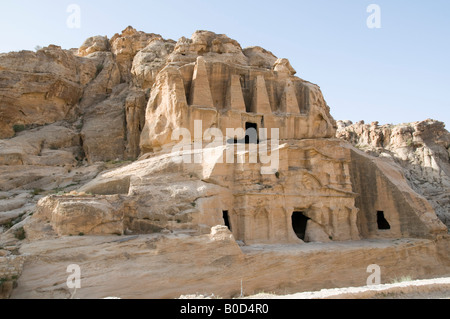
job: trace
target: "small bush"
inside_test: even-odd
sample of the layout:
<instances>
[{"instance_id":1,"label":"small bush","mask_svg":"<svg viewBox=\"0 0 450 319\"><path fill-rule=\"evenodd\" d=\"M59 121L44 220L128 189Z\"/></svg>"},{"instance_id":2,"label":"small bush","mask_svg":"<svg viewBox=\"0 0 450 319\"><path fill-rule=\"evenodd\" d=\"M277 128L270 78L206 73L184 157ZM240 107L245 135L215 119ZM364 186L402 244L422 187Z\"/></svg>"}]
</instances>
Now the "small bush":
<instances>
[{"instance_id":1,"label":"small bush","mask_svg":"<svg viewBox=\"0 0 450 319\"><path fill-rule=\"evenodd\" d=\"M19 240L24 240L26 237L26 233L24 229L22 228L24 227L19 227L21 228L18 228L15 232L14 236Z\"/></svg>"},{"instance_id":2,"label":"small bush","mask_svg":"<svg viewBox=\"0 0 450 319\"><path fill-rule=\"evenodd\" d=\"M399 278L395 278L392 282L393 284L397 283L408 282L406 281L411 281L413 280L411 276L403 276Z\"/></svg>"},{"instance_id":3,"label":"small bush","mask_svg":"<svg viewBox=\"0 0 450 319\"><path fill-rule=\"evenodd\" d=\"M413 139L408 139L406 142L406 146L409 147L413 147L414 145Z\"/></svg>"},{"instance_id":4,"label":"small bush","mask_svg":"<svg viewBox=\"0 0 450 319\"><path fill-rule=\"evenodd\" d=\"M278 172L276 172L275 175L278 180L280 177L280 173Z\"/></svg>"},{"instance_id":5,"label":"small bush","mask_svg":"<svg viewBox=\"0 0 450 319\"><path fill-rule=\"evenodd\" d=\"M15 133L18 133L24 131L26 129L24 125L20 124L17 124L13 126L13 129Z\"/></svg>"},{"instance_id":6,"label":"small bush","mask_svg":"<svg viewBox=\"0 0 450 319\"><path fill-rule=\"evenodd\" d=\"M32 191L32 195L36 196L42 193L43 191L42 189L38 188L37 188Z\"/></svg>"},{"instance_id":7,"label":"small bush","mask_svg":"<svg viewBox=\"0 0 450 319\"><path fill-rule=\"evenodd\" d=\"M82 231L81 233L80 231L79 236L84 236L85 235Z\"/></svg>"},{"instance_id":8,"label":"small bush","mask_svg":"<svg viewBox=\"0 0 450 319\"><path fill-rule=\"evenodd\" d=\"M65 194L65 192L63 188L58 188L60 187L53 189L52 192L53 194L57 194L59 196Z\"/></svg>"},{"instance_id":9,"label":"small bush","mask_svg":"<svg viewBox=\"0 0 450 319\"><path fill-rule=\"evenodd\" d=\"M9 221L9 222L3 224L3 226L5 229L9 229L14 226L14 222L13 221Z\"/></svg>"}]
</instances>

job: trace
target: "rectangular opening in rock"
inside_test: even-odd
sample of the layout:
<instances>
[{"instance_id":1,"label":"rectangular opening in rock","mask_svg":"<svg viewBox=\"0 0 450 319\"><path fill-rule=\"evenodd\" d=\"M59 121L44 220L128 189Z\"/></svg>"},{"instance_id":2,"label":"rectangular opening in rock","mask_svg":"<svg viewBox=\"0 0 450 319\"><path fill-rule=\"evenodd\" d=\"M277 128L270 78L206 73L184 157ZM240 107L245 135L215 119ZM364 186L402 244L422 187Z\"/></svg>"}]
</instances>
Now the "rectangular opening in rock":
<instances>
[{"instance_id":1,"label":"rectangular opening in rock","mask_svg":"<svg viewBox=\"0 0 450 319\"><path fill-rule=\"evenodd\" d=\"M303 212L301 212L297 211L292 214L292 226L295 233L299 239L304 240L305 240L305 236L307 227L307 223L310 218L306 217Z\"/></svg>"},{"instance_id":2,"label":"rectangular opening in rock","mask_svg":"<svg viewBox=\"0 0 450 319\"><path fill-rule=\"evenodd\" d=\"M246 122L245 125L246 134L245 137L245 143L248 144L257 144L259 143L258 136L258 126L256 123Z\"/></svg>"},{"instance_id":3,"label":"rectangular opening in rock","mask_svg":"<svg viewBox=\"0 0 450 319\"><path fill-rule=\"evenodd\" d=\"M223 211L223 218L225 226L231 231L232 230L229 217L229 212L227 211Z\"/></svg>"},{"instance_id":4,"label":"rectangular opening in rock","mask_svg":"<svg viewBox=\"0 0 450 319\"><path fill-rule=\"evenodd\" d=\"M378 229L381 230L388 230L391 228L389 223L386 219L383 211L378 211L377 214L377 221Z\"/></svg>"}]
</instances>

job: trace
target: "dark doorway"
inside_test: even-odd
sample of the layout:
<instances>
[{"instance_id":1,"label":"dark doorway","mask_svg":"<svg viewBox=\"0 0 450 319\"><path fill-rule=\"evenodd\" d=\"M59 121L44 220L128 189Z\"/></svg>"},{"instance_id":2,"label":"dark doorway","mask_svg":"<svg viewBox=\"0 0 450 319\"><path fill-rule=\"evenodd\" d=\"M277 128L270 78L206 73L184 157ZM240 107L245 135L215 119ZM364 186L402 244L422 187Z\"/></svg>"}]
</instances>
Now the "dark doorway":
<instances>
[{"instance_id":1,"label":"dark doorway","mask_svg":"<svg viewBox=\"0 0 450 319\"><path fill-rule=\"evenodd\" d=\"M238 139L236 138L227 140L228 145L229 144L259 144L258 131L258 127L256 123L247 122L245 125L245 137L242 139Z\"/></svg>"},{"instance_id":2,"label":"dark doorway","mask_svg":"<svg viewBox=\"0 0 450 319\"><path fill-rule=\"evenodd\" d=\"M377 219L378 229L381 230L388 230L391 228L389 222L385 219L383 211L378 211L377 214Z\"/></svg>"},{"instance_id":3,"label":"dark doorway","mask_svg":"<svg viewBox=\"0 0 450 319\"><path fill-rule=\"evenodd\" d=\"M223 218L225 226L231 231L231 229L232 231L230 222L229 218L229 214L228 211L223 211Z\"/></svg>"},{"instance_id":4,"label":"dark doorway","mask_svg":"<svg viewBox=\"0 0 450 319\"><path fill-rule=\"evenodd\" d=\"M248 144L257 144L259 143L258 136L258 128L257 124L249 122L246 122L245 127L246 132L245 139L245 143Z\"/></svg>"},{"instance_id":5,"label":"dark doorway","mask_svg":"<svg viewBox=\"0 0 450 319\"><path fill-rule=\"evenodd\" d=\"M304 240L305 240L306 229L307 227L307 223L310 218L306 217L303 212L294 212L292 216L292 224L294 231L299 239Z\"/></svg>"}]
</instances>

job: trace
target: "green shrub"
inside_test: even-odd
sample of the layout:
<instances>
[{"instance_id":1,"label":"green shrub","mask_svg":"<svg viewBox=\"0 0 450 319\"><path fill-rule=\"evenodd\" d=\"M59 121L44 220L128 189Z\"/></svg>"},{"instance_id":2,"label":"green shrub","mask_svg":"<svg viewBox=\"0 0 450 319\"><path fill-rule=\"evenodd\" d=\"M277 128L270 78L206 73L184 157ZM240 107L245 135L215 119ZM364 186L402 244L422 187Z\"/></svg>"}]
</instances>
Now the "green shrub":
<instances>
[{"instance_id":1,"label":"green shrub","mask_svg":"<svg viewBox=\"0 0 450 319\"><path fill-rule=\"evenodd\" d=\"M415 145L414 144L413 139L408 139L406 142L407 147L411 147Z\"/></svg>"},{"instance_id":2,"label":"green shrub","mask_svg":"<svg viewBox=\"0 0 450 319\"><path fill-rule=\"evenodd\" d=\"M32 195L36 196L42 193L43 191L42 189L38 188L37 188L32 191Z\"/></svg>"},{"instance_id":3,"label":"green shrub","mask_svg":"<svg viewBox=\"0 0 450 319\"><path fill-rule=\"evenodd\" d=\"M14 222L13 221L9 221L9 222L3 224L3 226L5 229L9 229L14 226Z\"/></svg>"},{"instance_id":4,"label":"green shrub","mask_svg":"<svg viewBox=\"0 0 450 319\"><path fill-rule=\"evenodd\" d=\"M15 133L18 133L24 131L26 129L24 125L20 124L17 124L13 126L13 129Z\"/></svg>"}]
</instances>

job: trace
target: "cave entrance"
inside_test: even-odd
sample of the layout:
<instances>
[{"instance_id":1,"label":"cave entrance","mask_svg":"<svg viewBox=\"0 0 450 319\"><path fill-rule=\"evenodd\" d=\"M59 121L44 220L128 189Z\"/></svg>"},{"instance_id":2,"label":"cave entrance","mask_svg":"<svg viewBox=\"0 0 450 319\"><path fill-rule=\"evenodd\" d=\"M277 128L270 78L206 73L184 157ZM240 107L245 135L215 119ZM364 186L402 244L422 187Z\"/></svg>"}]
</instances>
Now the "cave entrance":
<instances>
[{"instance_id":1,"label":"cave entrance","mask_svg":"<svg viewBox=\"0 0 450 319\"><path fill-rule=\"evenodd\" d=\"M232 230L230 222L229 213L228 211L223 211L223 218L225 226L231 231Z\"/></svg>"},{"instance_id":2,"label":"cave entrance","mask_svg":"<svg viewBox=\"0 0 450 319\"><path fill-rule=\"evenodd\" d=\"M246 122L245 125L245 136L243 139L233 138L235 139L230 139L226 142L229 144L259 144L258 131L258 126L256 123Z\"/></svg>"},{"instance_id":3,"label":"cave entrance","mask_svg":"<svg viewBox=\"0 0 450 319\"><path fill-rule=\"evenodd\" d=\"M245 125L245 133L246 131L245 140L245 144L257 144L259 143L258 134L258 126L256 123L246 122Z\"/></svg>"},{"instance_id":4,"label":"cave entrance","mask_svg":"<svg viewBox=\"0 0 450 319\"><path fill-rule=\"evenodd\" d=\"M377 214L377 221L378 229L381 230L388 230L391 228L389 223L386 219L383 211L378 211Z\"/></svg>"},{"instance_id":5,"label":"cave entrance","mask_svg":"<svg viewBox=\"0 0 450 319\"><path fill-rule=\"evenodd\" d=\"M298 238L304 241L307 227L307 223L310 218L306 217L303 212L294 212L292 215L292 226L294 231Z\"/></svg>"}]
</instances>

